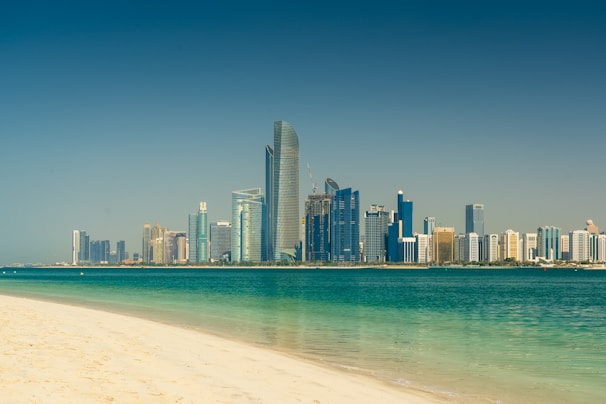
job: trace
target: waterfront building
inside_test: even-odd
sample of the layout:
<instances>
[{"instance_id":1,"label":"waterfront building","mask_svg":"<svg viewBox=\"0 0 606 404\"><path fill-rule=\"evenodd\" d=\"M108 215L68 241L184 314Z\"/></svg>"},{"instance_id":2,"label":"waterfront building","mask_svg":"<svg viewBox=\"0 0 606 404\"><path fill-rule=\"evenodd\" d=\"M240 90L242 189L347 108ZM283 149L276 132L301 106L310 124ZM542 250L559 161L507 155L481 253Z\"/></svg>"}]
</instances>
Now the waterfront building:
<instances>
[{"instance_id":1,"label":"waterfront building","mask_svg":"<svg viewBox=\"0 0 606 404\"><path fill-rule=\"evenodd\" d=\"M427 234L415 234L416 244L416 262L420 264L426 264L432 261L431 250L432 252L431 243L431 236Z\"/></svg>"},{"instance_id":2,"label":"waterfront building","mask_svg":"<svg viewBox=\"0 0 606 404\"><path fill-rule=\"evenodd\" d=\"M305 202L305 207L304 228L305 226L303 247L305 260L310 261L326 261L330 260L330 224L331 202L331 195L327 194L313 194L308 196Z\"/></svg>"},{"instance_id":3,"label":"waterfront building","mask_svg":"<svg viewBox=\"0 0 606 404\"><path fill-rule=\"evenodd\" d=\"M163 254L162 263L167 264L186 264L186 257L187 235L184 231L165 231L162 238L163 246Z\"/></svg>"},{"instance_id":4,"label":"waterfront building","mask_svg":"<svg viewBox=\"0 0 606 404\"><path fill-rule=\"evenodd\" d=\"M366 262L385 262L386 258L386 242L388 227L388 213L382 205L371 205L370 210L365 212L365 239L364 256Z\"/></svg>"},{"instance_id":5,"label":"waterfront building","mask_svg":"<svg viewBox=\"0 0 606 404\"><path fill-rule=\"evenodd\" d=\"M409 200L404 200L403 191L398 191L397 200L398 215L397 219L402 221L402 231L403 237L413 237L413 202Z\"/></svg>"},{"instance_id":6,"label":"waterfront building","mask_svg":"<svg viewBox=\"0 0 606 404\"><path fill-rule=\"evenodd\" d=\"M78 263L81 264L90 264L90 238L86 231L79 230L79 234L80 238L79 246Z\"/></svg>"},{"instance_id":7,"label":"waterfront building","mask_svg":"<svg viewBox=\"0 0 606 404\"><path fill-rule=\"evenodd\" d=\"M211 261L229 260L231 245L231 224L227 221L210 222L210 257Z\"/></svg>"},{"instance_id":8,"label":"waterfront building","mask_svg":"<svg viewBox=\"0 0 606 404\"><path fill-rule=\"evenodd\" d=\"M269 189L267 208L269 212L265 220L269 242L268 252L272 253L273 259L278 261L285 260L291 261L295 259L299 241L299 143L297 135L293 127L287 121L275 121L274 126L274 148L266 146L266 193Z\"/></svg>"},{"instance_id":9,"label":"waterfront building","mask_svg":"<svg viewBox=\"0 0 606 404\"><path fill-rule=\"evenodd\" d=\"M188 225L189 229L188 233L189 237L189 262L193 263L206 262L208 261L208 234L207 213L206 202L200 202L198 212L189 215Z\"/></svg>"},{"instance_id":10,"label":"waterfront building","mask_svg":"<svg viewBox=\"0 0 606 404\"><path fill-rule=\"evenodd\" d=\"M335 262L359 262L359 246L360 242L359 227L360 216L359 199L359 191L353 191L349 188L339 190L332 196L331 203L331 226L330 230L331 244L331 260Z\"/></svg>"},{"instance_id":11,"label":"waterfront building","mask_svg":"<svg viewBox=\"0 0 606 404\"><path fill-rule=\"evenodd\" d=\"M142 260L145 264L146 263L150 262L150 258L149 253L150 249L151 231L151 227L149 223L145 223L143 228L142 245Z\"/></svg>"},{"instance_id":12,"label":"waterfront building","mask_svg":"<svg viewBox=\"0 0 606 404\"><path fill-rule=\"evenodd\" d=\"M263 231L263 225L265 217L265 200L260 188L254 188L250 189L242 190L232 192L232 221L231 254L231 262L259 262L264 260L266 248Z\"/></svg>"},{"instance_id":13,"label":"waterfront building","mask_svg":"<svg viewBox=\"0 0 606 404\"><path fill-rule=\"evenodd\" d=\"M570 235L568 234L562 234L560 237L560 255L559 259L563 260L564 261L569 261L570 259Z\"/></svg>"},{"instance_id":14,"label":"waterfront building","mask_svg":"<svg viewBox=\"0 0 606 404\"><path fill-rule=\"evenodd\" d=\"M434 260L437 264L448 263L454 261L454 243L455 229L452 227L435 227L433 234L433 252Z\"/></svg>"},{"instance_id":15,"label":"waterfront building","mask_svg":"<svg viewBox=\"0 0 606 404\"><path fill-rule=\"evenodd\" d=\"M598 262L602 263L606 262L606 234L598 234L597 236L597 240L596 244L597 244L596 250L597 250L596 256L597 254L596 262Z\"/></svg>"},{"instance_id":16,"label":"waterfront building","mask_svg":"<svg viewBox=\"0 0 606 404\"><path fill-rule=\"evenodd\" d=\"M465 218L466 228L465 233L477 233L479 238L484 238L484 205L482 204L475 203L473 204L466 205L466 213Z\"/></svg>"},{"instance_id":17,"label":"waterfront building","mask_svg":"<svg viewBox=\"0 0 606 404\"><path fill-rule=\"evenodd\" d=\"M335 195L338 190L340 189L338 185L334 180L330 178L326 178L325 183L325 194L334 195Z\"/></svg>"},{"instance_id":18,"label":"waterfront building","mask_svg":"<svg viewBox=\"0 0 606 404\"><path fill-rule=\"evenodd\" d=\"M509 229L502 234L501 246L501 250L502 254L501 258L504 262L506 260L515 261L520 261L520 240L519 233Z\"/></svg>"},{"instance_id":19,"label":"waterfront building","mask_svg":"<svg viewBox=\"0 0 606 404\"><path fill-rule=\"evenodd\" d=\"M548 261L552 261L560 259L560 235L561 229L554 226L542 226L537 229L537 243L538 257Z\"/></svg>"},{"instance_id":20,"label":"waterfront building","mask_svg":"<svg viewBox=\"0 0 606 404\"><path fill-rule=\"evenodd\" d=\"M484 237L483 247L484 245L484 260L488 262L495 262L499 260L499 238L498 234L486 234Z\"/></svg>"},{"instance_id":21,"label":"waterfront building","mask_svg":"<svg viewBox=\"0 0 606 404\"><path fill-rule=\"evenodd\" d=\"M73 230L72 233L72 265L78 265L79 261L80 243L80 231L78 230Z\"/></svg>"},{"instance_id":22,"label":"waterfront building","mask_svg":"<svg viewBox=\"0 0 606 404\"><path fill-rule=\"evenodd\" d=\"M537 254L537 233L526 233L523 235L522 246L522 257L523 261L528 262L535 261Z\"/></svg>"},{"instance_id":23,"label":"waterfront building","mask_svg":"<svg viewBox=\"0 0 606 404\"><path fill-rule=\"evenodd\" d=\"M590 260L590 236L588 230L576 230L569 233L569 260L577 262L585 262Z\"/></svg>"},{"instance_id":24,"label":"waterfront building","mask_svg":"<svg viewBox=\"0 0 606 404\"><path fill-rule=\"evenodd\" d=\"M416 237L403 237L398 240L399 251L401 251L399 254L401 257L400 261L404 263L413 263L417 261L416 254Z\"/></svg>"},{"instance_id":25,"label":"waterfront building","mask_svg":"<svg viewBox=\"0 0 606 404\"><path fill-rule=\"evenodd\" d=\"M479 246L480 245L479 240L479 236L476 232L472 232L465 235L464 243L464 247L465 247L463 260L467 262L476 262L480 261Z\"/></svg>"},{"instance_id":26,"label":"waterfront building","mask_svg":"<svg viewBox=\"0 0 606 404\"><path fill-rule=\"evenodd\" d=\"M402 223L401 219L388 223L387 236L387 244L386 248L387 260L389 262L400 262L402 259L398 245L398 240L403 237ZM397 220L397 213L395 217Z\"/></svg>"},{"instance_id":27,"label":"waterfront building","mask_svg":"<svg viewBox=\"0 0 606 404\"><path fill-rule=\"evenodd\" d=\"M120 263L127 259L126 249L124 240L121 240L117 242L116 247L116 251L117 261Z\"/></svg>"},{"instance_id":28,"label":"waterfront building","mask_svg":"<svg viewBox=\"0 0 606 404\"><path fill-rule=\"evenodd\" d=\"M274 181L274 150L270 145L266 145L265 150L265 212L266 212L265 216L263 232L265 239L265 250L264 255L267 260L272 260L274 256L274 251L275 241L274 232L275 228L274 223L274 199L273 195Z\"/></svg>"},{"instance_id":29,"label":"waterfront building","mask_svg":"<svg viewBox=\"0 0 606 404\"><path fill-rule=\"evenodd\" d=\"M465 251L464 253L465 245L465 234L459 234L454 236L454 240L453 259L456 262L463 261L464 259Z\"/></svg>"},{"instance_id":30,"label":"waterfront building","mask_svg":"<svg viewBox=\"0 0 606 404\"><path fill-rule=\"evenodd\" d=\"M436 225L436 221L435 217L425 217L424 220L424 234L428 235L432 235L434 229Z\"/></svg>"}]
</instances>

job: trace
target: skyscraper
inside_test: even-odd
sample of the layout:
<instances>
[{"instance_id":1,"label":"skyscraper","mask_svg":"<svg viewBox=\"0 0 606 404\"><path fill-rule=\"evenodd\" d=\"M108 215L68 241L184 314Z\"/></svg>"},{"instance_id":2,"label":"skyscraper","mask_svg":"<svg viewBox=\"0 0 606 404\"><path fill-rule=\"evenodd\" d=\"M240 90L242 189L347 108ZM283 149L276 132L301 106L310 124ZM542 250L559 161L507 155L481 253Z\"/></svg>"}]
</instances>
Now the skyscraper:
<instances>
[{"instance_id":1,"label":"skyscraper","mask_svg":"<svg viewBox=\"0 0 606 404\"><path fill-rule=\"evenodd\" d=\"M151 232L151 228L149 223L145 223L144 226L143 230L142 243L142 259L144 263L150 262L150 258L149 254L150 248Z\"/></svg>"},{"instance_id":2,"label":"skyscraper","mask_svg":"<svg viewBox=\"0 0 606 404\"><path fill-rule=\"evenodd\" d=\"M501 259L503 260L520 261L520 240L519 233L509 229L502 234L501 249Z\"/></svg>"},{"instance_id":3,"label":"skyscraper","mask_svg":"<svg viewBox=\"0 0 606 404\"><path fill-rule=\"evenodd\" d=\"M339 189L338 185L334 180L330 178L326 178L325 183L325 193L330 195L334 195Z\"/></svg>"},{"instance_id":4,"label":"skyscraper","mask_svg":"<svg viewBox=\"0 0 606 404\"><path fill-rule=\"evenodd\" d=\"M479 238L483 240L484 234L484 204L470 204L466 206L466 213L465 218L466 228L465 233L477 233Z\"/></svg>"},{"instance_id":5,"label":"skyscraper","mask_svg":"<svg viewBox=\"0 0 606 404\"><path fill-rule=\"evenodd\" d=\"M306 260L311 261L326 261L330 259L330 217L331 195L325 194L313 194L308 196L305 202L305 242L304 247Z\"/></svg>"},{"instance_id":6,"label":"skyscraper","mask_svg":"<svg viewBox=\"0 0 606 404\"><path fill-rule=\"evenodd\" d=\"M435 222L435 217L425 217L424 220L424 234L428 235L432 235L434 230L436 221Z\"/></svg>"},{"instance_id":7,"label":"skyscraper","mask_svg":"<svg viewBox=\"0 0 606 404\"><path fill-rule=\"evenodd\" d=\"M79 261L80 241L80 231L78 230L73 230L72 235L72 265L77 265Z\"/></svg>"},{"instance_id":8,"label":"skyscraper","mask_svg":"<svg viewBox=\"0 0 606 404\"><path fill-rule=\"evenodd\" d=\"M331 201L331 260L337 262L359 262L359 244L360 240L359 231L360 212L359 207L359 191L352 192L351 188L337 190Z\"/></svg>"},{"instance_id":9,"label":"skyscraper","mask_svg":"<svg viewBox=\"0 0 606 404\"><path fill-rule=\"evenodd\" d=\"M194 263L198 262L198 245L197 241L198 235L198 213L193 214L188 214L188 230L189 250L189 254L188 259L190 263Z\"/></svg>"},{"instance_id":10,"label":"skyscraper","mask_svg":"<svg viewBox=\"0 0 606 404\"><path fill-rule=\"evenodd\" d=\"M116 255L119 263L126 259L126 241L122 240L121 240L116 243Z\"/></svg>"},{"instance_id":11,"label":"skyscraper","mask_svg":"<svg viewBox=\"0 0 606 404\"><path fill-rule=\"evenodd\" d=\"M232 217L231 250L231 262L259 262L264 259L265 243L263 230L265 203L263 195L260 188L246 189L248 190L232 191Z\"/></svg>"},{"instance_id":12,"label":"skyscraper","mask_svg":"<svg viewBox=\"0 0 606 404\"><path fill-rule=\"evenodd\" d=\"M452 262L454 259L454 238L455 232L454 228L450 227L449 228L443 227L436 227L433 234L434 252L434 259L436 263L441 264L439 263Z\"/></svg>"},{"instance_id":13,"label":"skyscraper","mask_svg":"<svg viewBox=\"0 0 606 404\"><path fill-rule=\"evenodd\" d=\"M569 252L571 261L580 262L589 261L590 257L589 232L586 230L576 230L569 233Z\"/></svg>"},{"instance_id":14,"label":"skyscraper","mask_svg":"<svg viewBox=\"0 0 606 404\"><path fill-rule=\"evenodd\" d=\"M399 190L397 196L398 220L402 220L402 237L413 237L413 202L409 200L404 200L403 191Z\"/></svg>"},{"instance_id":15,"label":"skyscraper","mask_svg":"<svg viewBox=\"0 0 606 404\"><path fill-rule=\"evenodd\" d=\"M266 145L266 191L268 195L267 210L271 212L267 213L266 231L269 242L268 252L273 253L273 260L294 260L299 241L299 143L297 135L292 126L286 121L275 121L274 126L274 149Z\"/></svg>"},{"instance_id":16,"label":"skyscraper","mask_svg":"<svg viewBox=\"0 0 606 404\"><path fill-rule=\"evenodd\" d=\"M371 205L370 210L365 212L365 235L364 254L366 262L385 262L386 258L386 241L388 229L388 221L389 215L387 211L385 211L384 206L376 205Z\"/></svg>"},{"instance_id":17,"label":"skyscraper","mask_svg":"<svg viewBox=\"0 0 606 404\"><path fill-rule=\"evenodd\" d=\"M210 257L212 261L218 261L229 257L231 246L231 224L227 221L210 222Z\"/></svg>"},{"instance_id":18,"label":"skyscraper","mask_svg":"<svg viewBox=\"0 0 606 404\"><path fill-rule=\"evenodd\" d=\"M560 258L560 233L561 229L553 226L542 226L537 229L537 243L538 257L542 258L549 261L553 261Z\"/></svg>"}]
</instances>

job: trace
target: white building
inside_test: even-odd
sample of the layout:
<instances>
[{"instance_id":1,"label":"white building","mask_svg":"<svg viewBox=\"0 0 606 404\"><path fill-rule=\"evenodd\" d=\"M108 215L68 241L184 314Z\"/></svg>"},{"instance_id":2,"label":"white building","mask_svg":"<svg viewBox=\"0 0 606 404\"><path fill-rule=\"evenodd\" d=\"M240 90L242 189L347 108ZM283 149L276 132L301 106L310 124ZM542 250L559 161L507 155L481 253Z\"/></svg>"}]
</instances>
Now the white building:
<instances>
[{"instance_id":1,"label":"white building","mask_svg":"<svg viewBox=\"0 0 606 404\"><path fill-rule=\"evenodd\" d=\"M477 262L480 260L479 251L479 235L474 232L466 234L464 241L464 255L463 259L467 262Z\"/></svg>"},{"instance_id":2,"label":"white building","mask_svg":"<svg viewBox=\"0 0 606 404\"><path fill-rule=\"evenodd\" d=\"M537 233L524 233L522 241L522 260L526 262L535 261L537 256Z\"/></svg>"},{"instance_id":3,"label":"white building","mask_svg":"<svg viewBox=\"0 0 606 404\"><path fill-rule=\"evenodd\" d=\"M578 262L589 261L589 234L587 230L576 230L569 233L569 259L572 261Z\"/></svg>"},{"instance_id":4,"label":"white building","mask_svg":"<svg viewBox=\"0 0 606 404\"><path fill-rule=\"evenodd\" d=\"M496 234L488 234L484 236L484 242L483 246L484 250L484 260L488 262L494 262L498 261L499 257L499 236Z\"/></svg>"}]
</instances>

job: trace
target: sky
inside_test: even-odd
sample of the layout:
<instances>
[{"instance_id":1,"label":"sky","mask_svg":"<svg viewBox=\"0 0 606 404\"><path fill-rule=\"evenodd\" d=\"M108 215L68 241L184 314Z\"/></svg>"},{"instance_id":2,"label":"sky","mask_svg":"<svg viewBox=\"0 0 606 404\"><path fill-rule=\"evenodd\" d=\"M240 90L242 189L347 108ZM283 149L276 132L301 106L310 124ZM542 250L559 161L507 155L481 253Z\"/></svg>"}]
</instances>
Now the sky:
<instances>
[{"instance_id":1,"label":"sky","mask_svg":"<svg viewBox=\"0 0 606 404\"><path fill-rule=\"evenodd\" d=\"M173 230L187 230L187 215L196 211L200 201L207 201L209 221L230 220L231 191L264 186L264 145L273 143L273 121L286 119L299 135L301 200L328 177L360 191L362 212L375 203L395 210L398 190L414 203L414 230L421 232L425 216L435 216L437 224L464 232L465 204L484 203L486 232L535 232L538 226L554 225L568 231L584 228L588 218L606 231L605 145L606 141L606 7L601 1L313 1L297 2L235 1L197 2L61 1L4 2L0 7L0 264L71 261L71 230L86 230L93 240L125 240L128 253L140 252L143 224L157 222Z\"/></svg>"}]
</instances>

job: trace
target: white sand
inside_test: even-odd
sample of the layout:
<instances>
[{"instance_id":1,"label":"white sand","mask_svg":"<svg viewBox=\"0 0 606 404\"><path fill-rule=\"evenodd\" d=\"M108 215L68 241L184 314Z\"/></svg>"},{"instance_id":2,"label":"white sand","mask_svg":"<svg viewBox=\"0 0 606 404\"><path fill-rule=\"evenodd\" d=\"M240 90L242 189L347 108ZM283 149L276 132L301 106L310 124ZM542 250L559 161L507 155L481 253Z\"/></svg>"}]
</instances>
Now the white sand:
<instances>
[{"instance_id":1,"label":"white sand","mask_svg":"<svg viewBox=\"0 0 606 404\"><path fill-rule=\"evenodd\" d=\"M0 403L92 403L106 402L131 403L240 403L244 402L267 403L429 403L446 402L443 398L397 386L393 386L365 377L314 364L276 352L181 328L132 317L83 308L0 295Z\"/></svg>"}]
</instances>

